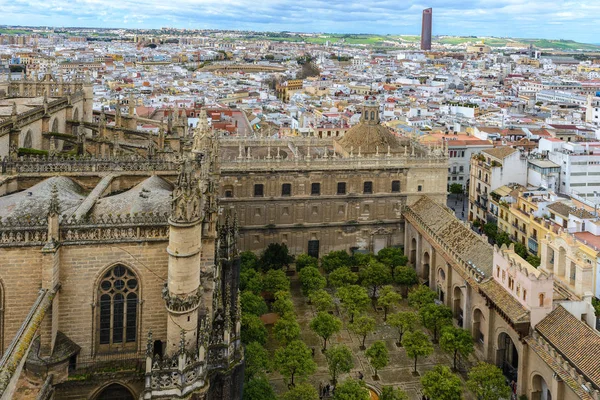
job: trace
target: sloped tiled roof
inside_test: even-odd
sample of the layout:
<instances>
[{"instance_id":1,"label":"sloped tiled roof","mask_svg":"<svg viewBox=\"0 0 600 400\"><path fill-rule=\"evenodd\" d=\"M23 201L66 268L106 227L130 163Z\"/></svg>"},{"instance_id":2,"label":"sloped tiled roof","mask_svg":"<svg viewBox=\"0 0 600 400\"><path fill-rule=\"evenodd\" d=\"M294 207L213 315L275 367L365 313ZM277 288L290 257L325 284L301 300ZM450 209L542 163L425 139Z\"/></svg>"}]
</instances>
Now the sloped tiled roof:
<instances>
[{"instance_id":1,"label":"sloped tiled roof","mask_svg":"<svg viewBox=\"0 0 600 400\"><path fill-rule=\"evenodd\" d=\"M559 305L556 309L552 311L549 315L536 325L536 330L560 353L567 359L590 380L596 385L600 385L600 334L581 321Z\"/></svg>"},{"instance_id":2,"label":"sloped tiled roof","mask_svg":"<svg viewBox=\"0 0 600 400\"><path fill-rule=\"evenodd\" d=\"M505 147L497 147L495 148L482 150L482 152L499 159L503 159L517 151L516 149L509 147L503 146Z\"/></svg>"},{"instance_id":3,"label":"sloped tiled roof","mask_svg":"<svg viewBox=\"0 0 600 400\"><path fill-rule=\"evenodd\" d=\"M556 202L547 206L547 208L562 216L563 216L567 217L571 211L572 207L562 202Z\"/></svg>"},{"instance_id":4,"label":"sloped tiled roof","mask_svg":"<svg viewBox=\"0 0 600 400\"><path fill-rule=\"evenodd\" d=\"M426 225L451 248L458 253L465 262L471 261L488 276L491 276L493 267L493 247L482 238L466 226L458 219L445 207L435 202L426 196L424 196L412 205L408 207L420 217L424 224Z\"/></svg>"},{"instance_id":5,"label":"sloped tiled roof","mask_svg":"<svg viewBox=\"0 0 600 400\"><path fill-rule=\"evenodd\" d=\"M514 323L516 324L530 321L530 312L505 289L493 279L489 279L479 285L480 290L484 293L486 297L493 301L496 306Z\"/></svg>"}]
</instances>

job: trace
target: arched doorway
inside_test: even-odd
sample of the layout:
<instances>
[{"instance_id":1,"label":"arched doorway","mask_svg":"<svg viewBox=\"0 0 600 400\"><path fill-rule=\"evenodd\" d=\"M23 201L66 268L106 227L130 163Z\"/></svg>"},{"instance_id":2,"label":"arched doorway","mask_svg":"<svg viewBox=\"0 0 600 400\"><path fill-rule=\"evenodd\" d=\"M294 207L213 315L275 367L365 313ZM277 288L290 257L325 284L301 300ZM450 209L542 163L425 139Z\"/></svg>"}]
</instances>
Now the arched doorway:
<instances>
[{"instance_id":1,"label":"arched doorway","mask_svg":"<svg viewBox=\"0 0 600 400\"><path fill-rule=\"evenodd\" d=\"M55 118L52 124L51 131L52 132L59 132L59 123L58 118Z\"/></svg>"},{"instance_id":2,"label":"arched doorway","mask_svg":"<svg viewBox=\"0 0 600 400\"><path fill-rule=\"evenodd\" d=\"M438 295L438 299L443 303L445 302L445 293L444 289L446 286L446 274L443 268L438 269L436 286Z\"/></svg>"},{"instance_id":3,"label":"arched doorway","mask_svg":"<svg viewBox=\"0 0 600 400\"><path fill-rule=\"evenodd\" d=\"M428 252L424 252L422 259L421 277L424 281L424 285L429 286L430 266L430 256Z\"/></svg>"},{"instance_id":4,"label":"arched doorway","mask_svg":"<svg viewBox=\"0 0 600 400\"><path fill-rule=\"evenodd\" d=\"M410 263L414 266L416 266L417 242L415 238L412 238L411 242L410 251Z\"/></svg>"},{"instance_id":5,"label":"arched doorway","mask_svg":"<svg viewBox=\"0 0 600 400\"><path fill-rule=\"evenodd\" d=\"M79 111L76 107L73 112L73 116L72 120L75 121L79 121ZM76 136L77 134L78 127L78 123L72 123L71 133Z\"/></svg>"},{"instance_id":6,"label":"arched doorway","mask_svg":"<svg viewBox=\"0 0 600 400\"><path fill-rule=\"evenodd\" d=\"M509 382L517 382L518 378L518 366L519 356L517 348L509 335L503 332L498 337L496 365L502 369L503 373Z\"/></svg>"},{"instance_id":7,"label":"arched doorway","mask_svg":"<svg viewBox=\"0 0 600 400\"><path fill-rule=\"evenodd\" d=\"M566 262L566 251L563 247L559 247L559 255L556 274L559 276L565 276Z\"/></svg>"},{"instance_id":8,"label":"arched doorway","mask_svg":"<svg viewBox=\"0 0 600 400\"><path fill-rule=\"evenodd\" d=\"M550 390L547 384L544 379L541 375L536 374L532 380L532 392L530 398L532 400L552 400L552 395Z\"/></svg>"},{"instance_id":9,"label":"arched doorway","mask_svg":"<svg viewBox=\"0 0 600 400\"><path fill-rule=\"evenodd\" d=\"M555 255L555 251L549 246L547 246L546 253L546 264L545 268L553 272L554 271Z\"/></svg>"},{"instance_id":10,"label":"arched doorway","mask_svg":"<svg viewBox=\"0 0 600 400\"><path fill-rule=\"evenodd\" d=\"M113 383L105 388L96 396L95 400L136 400L131 392L131 391L124 386L116 383Z\"/></svg>"},{"instance_id":11,"label":"arched doorway","mask_svg":"<svg viewBox=\"0 0 600 400\"><path fill-rule=\"evenodd\" d=\"M459 327L463 327L464 318L463 301L463 295L462 291L460 287L455 287L453 293L453 313Z\"/></svg>"},{"instance_id":12,"label":"arched doorway","mask_svg":"<svg viewBox=\"0 0 600 400\"><path fill-rule=\"evenodd\" d=\"M474 341L476 345L483 345L485 338L483 331L485 324L484 318L483 314L480 309L476 308L473 313L472 334Z\"/></svg>"},{"instance_id":13,"label":"arched doorway","mask_svg":"<svg viewBox=\"0 0 600 400\"><path fill-rule=\"evenodd\" d=\"M25 148L32 148L33 146L33 137L32 139L33 134L31 130L32 129L29 129L24 136L22 147Z\"/></svg>"}]
</instances>

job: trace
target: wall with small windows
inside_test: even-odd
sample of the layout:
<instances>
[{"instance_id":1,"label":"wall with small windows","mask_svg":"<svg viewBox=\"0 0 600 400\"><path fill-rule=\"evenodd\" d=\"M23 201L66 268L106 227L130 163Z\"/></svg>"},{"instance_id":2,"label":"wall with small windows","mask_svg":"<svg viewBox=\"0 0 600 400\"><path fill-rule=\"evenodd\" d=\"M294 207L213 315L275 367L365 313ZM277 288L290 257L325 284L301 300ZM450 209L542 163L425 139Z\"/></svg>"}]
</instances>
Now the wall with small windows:
<instances>
[{"instance_id":1,"label":"wall with small windows","mask_svg":"<svg viewBox=\"0 0 600 400\"><path fill-rule=\"evenodd\" d=\"M533 267L529 263L514 252L514 244L509 249L505 245L500 249L496 245L494 249L493 260L494 266L493 277L496 282L503 286L510 295L521 303L526 309L530 311L531 325L534 326L546 316L552 309L552 299L554 288L554 282L553 275Z\"/></svg>"}]
</instances>

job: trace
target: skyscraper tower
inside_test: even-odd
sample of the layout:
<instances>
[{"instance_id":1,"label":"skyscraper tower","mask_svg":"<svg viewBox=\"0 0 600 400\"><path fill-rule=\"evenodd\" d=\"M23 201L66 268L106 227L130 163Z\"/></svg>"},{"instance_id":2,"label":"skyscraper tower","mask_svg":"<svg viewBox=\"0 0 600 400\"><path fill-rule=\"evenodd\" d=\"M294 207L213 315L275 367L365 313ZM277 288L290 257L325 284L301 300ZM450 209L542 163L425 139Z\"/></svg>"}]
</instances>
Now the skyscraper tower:
<instances>
[{"instance_id":1,"label":"skyscraper tower","mask_svg":"<svg viewBox=\"0 0 600 400\"><path fill-rule=\"evenodd\" d=\"M421 50L431 50L432 34L432 8L428 8L424 10L423 9L422 20L421 45Z\"/></svg>"}]
</instances>

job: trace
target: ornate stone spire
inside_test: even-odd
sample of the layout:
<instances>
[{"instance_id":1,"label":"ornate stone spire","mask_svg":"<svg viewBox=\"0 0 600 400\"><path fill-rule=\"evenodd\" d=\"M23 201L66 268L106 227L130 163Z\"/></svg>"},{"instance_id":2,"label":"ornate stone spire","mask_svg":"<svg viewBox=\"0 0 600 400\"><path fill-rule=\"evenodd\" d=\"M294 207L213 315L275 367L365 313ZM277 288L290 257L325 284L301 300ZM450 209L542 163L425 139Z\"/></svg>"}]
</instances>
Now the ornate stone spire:
<instances>
[{"instance_id":1,"label":"ornate stone spire","mask_svg":"<svg viewBox=\"0 0 600 400\"><path fill-rule=\"evenodd\" d=\"M194 131L194 142L193 146L192 151L199 152L206 149L206 146L210 144L206 142L211 136L211 131L207 121L207 116L206 112L203 108L198 117L199 121L195 130Z\"/></svg>"},{"instance_id":2,"label":"ornate stone spire","mask_svg":"<svg viewBox=\"0 0 600 400\"><path fill-rule=\"evenodd\" d=\"M51 217L57 215L59 215L60 211L60 206L58 196L58 190L56 184L52 185L51 193L50 202L48 210L48 216Z\"/></svg>"},{"instance_id":3,"label":"ornate stone spire","mask_svg":"<svg viewBox=\"0 0 600 400\"><path fill-rule=\"evenodd\" d=\"M180 163L180 167L179 174L175 189L172 194L171 215L171 221L177 223L191 223L196 222L201 219L202 215L201 198L201 194L197 178L195 176L193 162L185 158Z\"/></svg>"}]
</instances>

